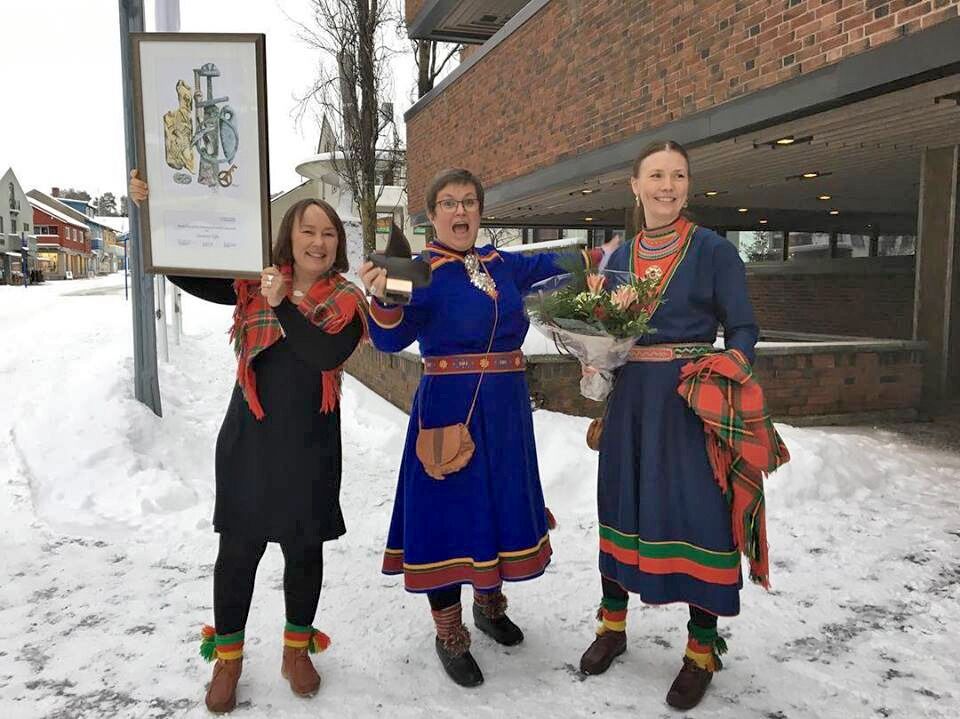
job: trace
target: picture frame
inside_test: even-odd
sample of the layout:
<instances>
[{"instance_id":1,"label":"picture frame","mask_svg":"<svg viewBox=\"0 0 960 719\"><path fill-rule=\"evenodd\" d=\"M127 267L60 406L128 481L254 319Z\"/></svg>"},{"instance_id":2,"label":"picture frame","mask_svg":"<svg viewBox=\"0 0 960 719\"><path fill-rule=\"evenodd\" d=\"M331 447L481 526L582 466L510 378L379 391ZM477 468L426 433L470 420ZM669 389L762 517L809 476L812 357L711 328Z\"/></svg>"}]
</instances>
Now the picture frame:
<instances>
[{"instance_id":1,"label":"picture frame","mask_svg":"<svg viewBox=\"0 0 960 719\"><path fill-rule=\"evenodd\" d=\"M134 115L139 175L148 183L149 197L140 207L140 233L144 268L147 273L255 279L271 261L271 233L266 98L265 35L259 34L200 33L131 33Z\"/></svg>"}]
</instances>

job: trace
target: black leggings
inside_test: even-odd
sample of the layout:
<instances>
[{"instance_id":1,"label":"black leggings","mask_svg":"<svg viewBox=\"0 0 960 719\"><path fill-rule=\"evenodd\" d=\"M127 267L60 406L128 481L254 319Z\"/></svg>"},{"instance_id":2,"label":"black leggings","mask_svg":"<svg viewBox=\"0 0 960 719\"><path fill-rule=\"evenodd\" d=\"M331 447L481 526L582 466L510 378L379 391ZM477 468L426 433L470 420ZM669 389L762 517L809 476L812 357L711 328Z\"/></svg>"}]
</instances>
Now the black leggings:
<instances>
[{"instance_id":1,"label":"black leggings","mask_svg":"<svg viewBox=\"0 0 960 719\"><path fill-rule=\"evenodd\" d=\"M717 626L717 616L700 608L693 605L688 605L691 619L694 625L706 629L715 629ZM602 576L602 585L604 597L624 601L628 600L629 596L628 592L620 585L614 581Z\"/></svg>"},{"instance_id":2,"label":"black leggings","mask_svg":"<svg viewBox=\"0 0 960 719\"><path fill-rule=\"evenodd\" d=\"M244 629L249 612L258 565L268 542L221 532L218 555L214 568L214 618L218 634L231 634ZM288 622L301 626L311 626L315 617L322 585L323 569L322 543L309 543L301 541L280 542L285 561L283 582L286 616Z\"/></svg>"},{"instance_id":3,"label":"black leggings","mask_svg":"<svg viewBox=\"0 0 960 719\"><path fill-rule=\"evenodd\" d=\"M437 611L453 606L461 601L461 585L431 591L427 593L428 599L432 610ZM476 593L485 594L501 591L497 588L492 590L475 590Z\"/></svg>"}]
</instances>

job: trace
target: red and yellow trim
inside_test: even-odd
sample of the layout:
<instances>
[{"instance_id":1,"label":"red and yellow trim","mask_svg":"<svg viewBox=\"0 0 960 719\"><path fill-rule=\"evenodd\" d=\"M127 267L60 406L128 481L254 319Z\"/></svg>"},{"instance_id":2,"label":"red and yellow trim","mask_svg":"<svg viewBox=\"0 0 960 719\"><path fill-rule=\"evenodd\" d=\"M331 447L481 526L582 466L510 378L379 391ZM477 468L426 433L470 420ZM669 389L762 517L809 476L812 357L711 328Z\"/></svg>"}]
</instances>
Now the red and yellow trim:
<instances>
[{"instance_id":1,"label":"red and yellow trim","mask_svg":"<svg viewBox=\"0 0 960 719\"><path fill-rule=\"evenodd\" d=\"M526 367L523 353L519 350L507 352L453 355L443 356L423 357L424 374L429 375L454 374L474 374L487 371L491 373L524 371Z\"/></svg>"},{"instance_id":2,"label":"red and yellow trim","mask_svg":"<svg viewBox=\"0 0 960 719\"><path fill-rule=\"evenodd\" d=\"M386 548L381 571L389 575L404 574L405 589L414 592L425 592L456 584L468 583L477 589L494 589L500 587L503 581L519 581L532 578L541 574L549 563L553 552L547 534L533 547L517 551L501 552L492 560L478 561L471 557L461 557L428 564L409 564L404 561L403 549Z\"/></svg>"},{"instance_id":3,"label":"red and yellow trim","mask_svg":"<svg viewBox=\"0 0 960 719\"><path fill-rule=\"evenodd\" d=\"M201 630L201 639L200 654L206 661L223 660L236 660L243 656L244 630L224 635L218 634L212 626L204 625Z\"/></svg>"},{"instance_id":4,"label":"red and yellow trim","mask_svg":"<svg viewBox=\"0 0 960 719\"><path fill-rule=\"evenodd\" d=\"M434 270L443 265L454 262L463 262L464 254L453 251L435 243L431 243L427 245L426 250L433 255L429 260L431 269ZM487 253L482 255L477 251L477 256L480 262L487 263L501 259L500 255L496 250L492 250Z\"/></svg>"},{"instance_id":5,"label":"red and yellow trim","mask_svg":"<svg viewBox=\"0 0 960 719\"><path fill-rule=\"evenodd\" d=\"M392 329L398 326L402 322L404 313L402 305L384 306L376 297L370 304L370 318L380 327L384 329Z\"/></svg>"},{"instance_id":6,"label":"red and yellow trim","mask_svg":"<svg viewBox=\"0 0 960 719\"><path fill-rule=\"evenodd\" d=\"M284 646L300 649L307 649L311 654L324 651L332 644L329 636L311 626L304 626L286 622L283 634L283 640Z\"/></svg>"},{"instance_id":7,"label":"red and yellow trim","mask_svg":"<svg viewBox=\"0 0 960 719\"><path fill-rule=\"evenodd\" d=\"M738 585L740 581L740 552L735 549L726 553L704 549L685 542L648 542L640 539L638 535L621 533L610 527L600 524L600 551L611 556L617 561L651 574L661 575L678 573L687 575L704 582L723 585Z\"/></svg>"},{"instance_id":8,"label":"red and yellow trim","mask_svg":"<svg viewBox=\"0 0 960 719\"><path fill-rule=\"evenodd\" d=\"M685 651L685 656L693 661L702 669L713 672L717 670L717 663L713 646L701 643L691 636L689 637Z\"/></svg>"}]
</instances>

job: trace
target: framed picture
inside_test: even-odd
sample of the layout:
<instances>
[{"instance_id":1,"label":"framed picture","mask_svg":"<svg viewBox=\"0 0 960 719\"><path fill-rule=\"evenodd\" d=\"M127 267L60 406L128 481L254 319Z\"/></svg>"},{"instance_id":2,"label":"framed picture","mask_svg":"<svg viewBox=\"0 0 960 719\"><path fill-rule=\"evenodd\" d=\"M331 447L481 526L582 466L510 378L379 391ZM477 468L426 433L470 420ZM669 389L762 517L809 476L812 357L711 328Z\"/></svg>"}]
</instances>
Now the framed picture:
<instances>
[{"instance_id":1,"label":"framed picture","mask_svg":"<svg viewBox=\"0 0 960 719\"><path fill-rule=\"evenodd\" d=\"M270 263L271 235L268 170L265 57L265 37L260 34L131 33L135 121L139 170L149 187L148 201L141 205L141 234L145 271L154 273L220 277L258 277L261 269Z\"/></svg>"}]
</instances>

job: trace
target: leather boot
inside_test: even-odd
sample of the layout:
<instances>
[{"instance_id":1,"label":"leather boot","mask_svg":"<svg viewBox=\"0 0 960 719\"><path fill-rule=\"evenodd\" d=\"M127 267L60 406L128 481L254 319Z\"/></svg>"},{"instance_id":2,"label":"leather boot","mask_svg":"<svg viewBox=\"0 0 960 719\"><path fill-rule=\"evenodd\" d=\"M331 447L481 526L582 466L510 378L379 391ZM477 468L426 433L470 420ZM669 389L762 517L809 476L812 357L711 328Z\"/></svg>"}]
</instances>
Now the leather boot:
<instances>
[{"instance_id":1,"label":"leather boot","mask_svg":"<svg viewBox=\"0 0 960 719\"><path fill-rule=\"evenodd\" d=\"M700 667L697 663L688 657L684 657L682 667L666 695L666 702L672 707L683 710L688 710L698 705L712 679L714 672Z\"/></svg>"},{"instance_id":2,"label":"leather boot","mask_svg":"<svg viewBox=\"0 0 960 719\"><path fill-rule=\"evenodd\" d=\"M626 633L607 629L601 634L597 635L593 642L583 654L580 661L580 669L584 674L597 675L604 673L609 667L614 659L626 651Z\"/></svg>"},{"instance_id":3,"label":"leather boot","mask_svg":"<svg viewBox=\"0 0 960 719\"><path fill-rule=\"evenodd\" d=\"M458 685L464 687L474 687L482 684L484 680L481 670L469 650L465 648L461 653L457 653L458 647L450 648L437 636L435 643L436 651L443 667L449 677Z\"/></svg>"},{"instance_id":4,"label":"leather boot","mask_svg":"<svg viewBox=\"0 0 960 719\"><path fill-rule=\"evenodd\" d=\"M230 660L218 659L214 665L212 678L208 686L205 700L206 706L210 712L219 714L231 712L236 707L236 690L242 668L242 658Z\"/></svg>"},{"instance_id":5,"label":"leather boot","mask_svg":"<svg viewBox=\"0 0 960 719\"><path fill-rule=\"evenodd\" d=\"M507 601L505 596L499 592L488 594L476 594L473 606L473 616L476 627L502 645L507 646L515 646L522 642L524 638L523 633L517 625L506 616Z\"/></svg>"},{"instance_id":6,"label":"leather boot","mask_svg":"<svg viewBox=\"0 0 960 719\"><path fill-rule=\"evenodd\" d=\"M462 623L462 611L460 603L442 609L431 611L436 625L437 633L435 644L437 654L445 671L456 684L465 687L474 687L483 683L483 674L469 651L471 640L469 631Z\"/></svg>"},{"instance_id":7,"label":"leather boot","mask_svg":"<svg viewBox=\"0 0 960 719\"><path fill-rule=\"evenodd\" d=\"M321 677L317 672L308 654L307 648L299 648L284 646L281 673L283 677L287 679L294 694L304 697L313 696L319 689L321 682Z\"/></svg>"}]
</instances>

